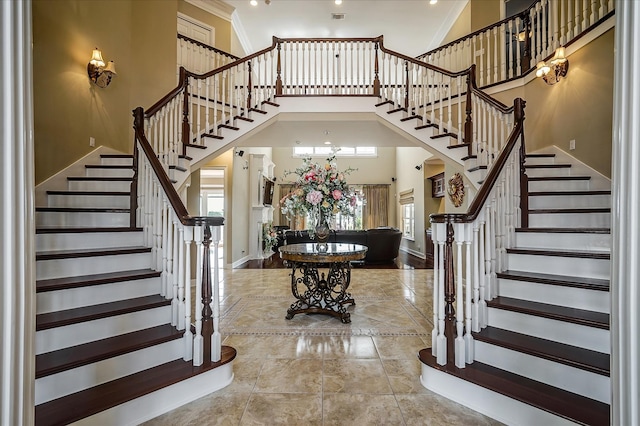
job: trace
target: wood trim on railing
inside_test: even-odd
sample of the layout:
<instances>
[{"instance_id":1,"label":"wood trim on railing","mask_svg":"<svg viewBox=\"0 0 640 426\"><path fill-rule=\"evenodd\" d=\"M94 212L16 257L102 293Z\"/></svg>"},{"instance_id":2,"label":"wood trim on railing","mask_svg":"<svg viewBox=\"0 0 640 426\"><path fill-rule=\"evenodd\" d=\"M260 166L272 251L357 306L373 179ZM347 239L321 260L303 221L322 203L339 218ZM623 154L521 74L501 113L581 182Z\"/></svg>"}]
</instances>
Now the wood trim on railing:
<instances>
[{"instance_id":1,"label":"wood trim on railing","mask_svg":"<svg viewBox=\"0 0 640 426\"><path fill-rule=\"evenodd\" d=\"M430 215L431 222L436 223L444 223L448 222L457 223L466 223L471 222L477 218L489 196L490 191L495 185L502 170L506 164L509 156L517 142L518 138L522 138L522 150L526 151L524 144L524 113L525 101L517 97L514 101L514 126L504 147L489 172L467 212L459 214L434 214ZM521 202L523 197L521 195Z\"/></svg>"},{"instance_id":2,"label":"wood trim on railing","mask_svg":"<svg viewBox=\"0 0 640 426\"><path fill-rule=\"evenodd\" d=\"M175 88L153 105L147 109L145 113L147 118L153 115L184 89L187 83L187 72L184 67L180 67L179 74L179 80L178 84Z\"/></svg>"},{"instance_id":3,"label":"wood trim on railing","mask_svg":"<svg viewBox=\"0 0 640 426\"><path fill-rule=\"evenodd\" d=\"M212 226L222 226L224 223L224 217L195 216L191 216L188 212L162 165L153 150L144 133L144 120L145 114L142 107L138 107L133 111L134 121L134 131L136 139L149 162L172 207L181 223L187 226L193 226L197 224L206 224ZM133 151L138 153L139 156L139 151Z\"/></svg>"},{"instance_id":4,"label":"wood trim on railing","mask_svg":"<svg viewBox=\"0 0 640 426\"><path fill-rule=\"evenodd\" d=\"M240 59L240 58L232 54L219 49L202 42L196 40L188 37L177 32L177 38L182 39L190 43L195 44L206 49L230 58L236 60Z\"/></svg>"}]
</instances>

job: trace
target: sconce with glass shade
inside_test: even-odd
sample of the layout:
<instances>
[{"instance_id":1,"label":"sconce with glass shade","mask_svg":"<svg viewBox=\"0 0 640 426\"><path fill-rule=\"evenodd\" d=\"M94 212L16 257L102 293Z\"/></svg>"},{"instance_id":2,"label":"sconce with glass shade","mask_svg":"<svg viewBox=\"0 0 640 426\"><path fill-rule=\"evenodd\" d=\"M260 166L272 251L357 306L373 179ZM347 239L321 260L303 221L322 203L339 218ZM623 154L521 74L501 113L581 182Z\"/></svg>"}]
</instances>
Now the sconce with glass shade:
<instances>
[{"instance_id":1,"label":"sconce with glass shade","mask_svg":"<svg viewBox=\"0 0 640 426\"><path fill-rule=\"evenodd\" d=\"M567 73L569 64L568 60L565 55L565 47L560 47L556 49L554 56L550 59L548 63L542 61L537 64L536 71L536 76L542 78L547 84L552 85L560 81L560 77L565 77Z\"/></svg>"},{"instance_id":2,"label":"sconce with glass shade","mask_svg":"<svg viewBox=\"0 0 640 426\"><path fill-rule=\"evenodd\" d=\"M115 66L114 61L109 61L106 65L100 50L96 47L93 51L91 59L87 66L88 75L91 81L95 83L98 87L105 88L109 85L113 77L117 74L115 70Z\"/></svg>"}]
</instances>

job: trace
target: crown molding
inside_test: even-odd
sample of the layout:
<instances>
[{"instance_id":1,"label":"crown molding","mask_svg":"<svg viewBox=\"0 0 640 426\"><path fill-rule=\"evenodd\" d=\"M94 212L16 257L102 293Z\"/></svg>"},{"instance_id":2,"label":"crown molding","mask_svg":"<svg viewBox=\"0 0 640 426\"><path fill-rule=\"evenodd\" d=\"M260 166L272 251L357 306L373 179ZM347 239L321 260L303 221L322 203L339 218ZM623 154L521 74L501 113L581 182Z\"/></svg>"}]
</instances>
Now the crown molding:
<instances>
[{"instance_id":1,"label":"crown molding","mask_svg":"<svg viewBox=\"0 0 640 426\"><path fill-rule=\"evenodd\" d=\"M235 10L235 8L221 0L184 0L184 1L205 11L221 18L227 21L232 22L232 15Z\"/></svg>"},{"instance_id":2,"label":"crown molding","mask_svg":"<svg viewBox=\"0 0 640 426\"><path fill-rule=\"evenodd\" d=\"M442 40L445 38L452 26L456 21L466 6L469 2L469 0L462 1L458 1L454 7L452 7L446 18L443 21L440 27L432 39L431 44L426 51L429 51L438 47L442 44Z\"/></svg>"},{"instance_id":3,"label":"crown molding","mask_svg":"<svg viewBox=\"0 0 640 426\"><path fill-rule=\"evenodd\" d=\"M252 44L249 39L244 26L241 21L237 11L234 11L231 15L232 21L231 19L232 28L235 32L242 47L246 55L249 55L254 52Z\"/></svg>"}]
</instances>

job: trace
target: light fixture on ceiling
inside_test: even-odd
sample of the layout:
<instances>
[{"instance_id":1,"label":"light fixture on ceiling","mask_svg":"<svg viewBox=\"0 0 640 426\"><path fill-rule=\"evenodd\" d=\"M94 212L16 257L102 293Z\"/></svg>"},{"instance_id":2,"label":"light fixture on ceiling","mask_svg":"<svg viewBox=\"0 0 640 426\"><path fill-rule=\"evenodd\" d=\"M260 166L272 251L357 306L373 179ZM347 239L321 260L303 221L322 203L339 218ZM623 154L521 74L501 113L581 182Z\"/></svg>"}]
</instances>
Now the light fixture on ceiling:
<instances>
[{"instance_id":1,"label":"light fixture on ceiling","mask_svg":"<svg viewBox=\"0 0 640 426\"><path fill-rule=\"evenodd\" d=\"M342 0L335 0L335 4L337 5L341 5L342 4Z\"/></svg>"},{"instance_id":2,"label":"light fixture on ceiling","mask_svg":"<svg viewBox=\"0 0 640 426\"><path fill-rule=\"evenodd\" d=\"M554 55L548 63L542 61L537 64L536 76L542 78L548 85L553 85L560 81L561 77L565 77L567 73L569 64L568 60L565 55L565 47L558 47L556 50Z\"/></svg>"},{"instance_id":3,"label":"light fixture on ceiling","mask_svg":"<svg viewBox=\"0 0 640 426\"><path fill-rule=\"evenodd\" d=\"M431 5L432 5L436 4L438 0L430 0L429 3Z\"/></svg>"},{"instance_id":4,"label":"light fixture on ceiling","mask_svg":"<svg viewBox=\"0 0 640 426\"><path fill-rule=\"evenodd\" d=\"M105 88L109 85L113 77L117 74L115 70L114 60L105 65L101 52L97 47L93 50L92 57L87 66L87 72L91 81L95 83L98 87Z\"/></svg>"},{"instance_id":5,"label":"light fixture on ceiling","mask_svg":"<svg viewBox=\"0 0 640 426\"><path fill-rule=\"evenodd\" d=\"M332 142L328 140L328 135L331 133L327 130L326 130L323 132L326 137L326 140L324 142L325 145L331 145Z\"/></svg>"},{"instance_id":6,"label":"light fixture on ceiling","mask_svg":"<svg viewBox=\"0 0 640 426\"><path fill-rule=\"evenodd\" d=\"M258 4L258 1L256 0L250 0L250 5L255 6L259 5Z\"/></svg>"}]
</instances>

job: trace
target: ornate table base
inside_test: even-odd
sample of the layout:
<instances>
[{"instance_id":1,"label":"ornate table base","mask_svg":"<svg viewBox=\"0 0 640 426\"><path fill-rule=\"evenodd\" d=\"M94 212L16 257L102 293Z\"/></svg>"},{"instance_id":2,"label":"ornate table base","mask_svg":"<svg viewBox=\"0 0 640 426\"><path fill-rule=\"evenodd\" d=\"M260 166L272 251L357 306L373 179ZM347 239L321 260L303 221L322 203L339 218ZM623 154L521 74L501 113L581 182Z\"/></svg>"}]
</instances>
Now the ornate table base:
<instances>
[{"instance_id":1,"label":"ornate table base","mask_svg":"<svg viewBox=\"0 0 640 426\"><path fill-rule=\"evenodd\" d=\"M288 261L292 268L291 277L291 286L293 295L298 300L291 305L287 312L286 319L292 319L297 313L316 313L332 315L340 318L343 323L351 323L350 316L345 307L347 304L356 305L350 293L346 291L349 287L351 275L351 266L349 261L328 263L328 271L326 277L324 272L319 273L316 263ZM296 270L300 275L296 277Z\"/></svg>"}]
</instances>

